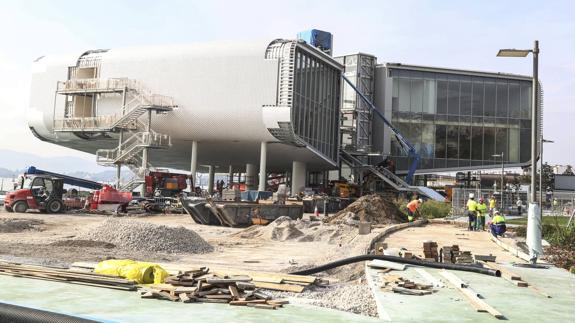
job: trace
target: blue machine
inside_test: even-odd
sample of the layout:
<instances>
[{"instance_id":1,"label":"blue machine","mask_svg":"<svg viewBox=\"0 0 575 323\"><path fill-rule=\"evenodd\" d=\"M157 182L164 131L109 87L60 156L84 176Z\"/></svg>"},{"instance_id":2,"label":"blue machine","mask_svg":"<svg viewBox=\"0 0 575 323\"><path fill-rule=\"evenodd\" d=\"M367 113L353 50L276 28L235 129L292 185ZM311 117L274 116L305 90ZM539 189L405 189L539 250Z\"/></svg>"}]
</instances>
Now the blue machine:
<instances>
[{"instance_id":1,"label":"blue machine","mask_svg":"<svg viewBox=\"0 0 575 323\"><path fill-rule=\"evenodd\" d=\"M310 45L318 48L327 54L331 56L333 48L333 38L332 34L328 32L315 29L299 32L296 39L305 41L306 43Z\"/></svg>"},{"instance_id":2,"label":"blue machine","mask_svg":"<svg viewBox=\"0 0 575 323\"><path fill-rule=\"evenodd\" d=\"M412 159L405 181L410 185L412 185L414 175L419 163L420 157L415 148L391 123L385 117L382 112L375 107L373 103L358 90L353 83L342 74L340 75L347 84L359 95L364 102L368 104L371 109L391 130L394 134L397 140L401 145L404 150L408 153L408 157Z\"/></svg>"},{"instance_id":3,"label":"blue machine","mask_svg":"<svg viewBox=\"0 0 575 323\"><path fill-rule=\"evenodd\" d=\"M94 190L100 190L103 186L102 184L97 182L65 175L46 171L39 169L33 166L29 166L26 171L26 174L39 175L46 175L55 177L63 179L64 184L68 184L68 185L81 187Z\"/></svg>"}]
</instances>

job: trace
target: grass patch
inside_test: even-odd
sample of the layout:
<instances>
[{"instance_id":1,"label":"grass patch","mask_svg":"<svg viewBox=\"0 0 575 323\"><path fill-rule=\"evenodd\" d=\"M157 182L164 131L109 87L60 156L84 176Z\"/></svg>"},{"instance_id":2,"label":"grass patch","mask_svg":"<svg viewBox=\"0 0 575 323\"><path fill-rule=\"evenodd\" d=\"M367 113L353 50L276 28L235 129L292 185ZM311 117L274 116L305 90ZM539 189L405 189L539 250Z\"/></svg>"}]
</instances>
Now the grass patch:
<instances>
[{"instance_id":1,"label":"grass patch","mask_svg":"<svg viewBox=\"0 0 575 323\"><path fill-rule=\"evenodd\" d=\"M566 226L568 222L569 218L570 217L558 216L544 216L543 219L543 225L553 225ZM506 223L511 224L523 225L527 225L527 217L523 218L522 218L506 220Z\"/></svg>"}]
</instances>

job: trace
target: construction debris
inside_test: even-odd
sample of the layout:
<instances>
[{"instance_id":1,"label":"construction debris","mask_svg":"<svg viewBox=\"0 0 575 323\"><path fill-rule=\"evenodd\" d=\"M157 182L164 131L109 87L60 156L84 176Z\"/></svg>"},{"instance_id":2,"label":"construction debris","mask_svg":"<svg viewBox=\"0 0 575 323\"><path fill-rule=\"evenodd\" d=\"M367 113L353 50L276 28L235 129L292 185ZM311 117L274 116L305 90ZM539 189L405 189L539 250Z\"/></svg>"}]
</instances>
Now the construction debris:
<instances>
[{"instance_id":1,"label":"construction debris","mask_svg":"<svg viewBox=\"0 0 575 323\"><path fill-rule=\"evenodd\" d=\"M398 275L387 274L383 276L384 284L381 288L386 291L391 291L397 293L408 295L415 295L419 296L432 294L434 292L432 284L422 284L414 282L403 277Z\"/></svg>"},{"instance_id":2,"label":"construction debris","mask_svg":"<svg viewBox=\"0 0 575 323\"><path fill-rule=\"evenodd\" d=\"M375 225L378 224L393 224L402 223L407 221L405 217L397 207L397 206L390 201L386 200L383 196L377 194L373 194L361 197L344 209L332 216L326 219L325 222L336 224L345 224L357 226L359 225L360 221L365 221Z\"/></svg>"},{"instance_id":3,"label":"construction debris","mask_svg":"<svg viewBox=\"0 0 575 323\"><path fill-rule=\"evenodd\" d=\"M282 300L274 300L272 296L256 287L258 285L251 277L244 275L226 275L210 274L208 268L202 267L202 268L181 272L176 275L168 277L164 284L154 284L145 288L140 291L141 297L146 299L153 298L186 303L198 302L213 303L224 303L236 306L246 306L261 309L277 309L288 303L288 301Z\"/></svg>"},{"instance_id":4,"label":"construction debris","mask_svg":"<svg viewBox=\"0 0 575 323\"><path fill-rule=\"evenodd\" d=\"M35 219L10 218L5 219L0 219L0 233L16 233L26 231L42 231L43 229L44 221Z\"/></svg>"},{"instance_id":5,"label":"construction debris","mask_svg":"<svg viewBox=\"0 0 575 323\"><path fill-rule=\"evenodd\" d=\"M134 250L174 253L207 253L213 251L213 247L197 234L193 231L182 227L171 227L131 220L110 218L106 220L100 225L77 238L80 240L85 240L102 241L114 244L119 247Z\"/></svg>"}]
</instances>

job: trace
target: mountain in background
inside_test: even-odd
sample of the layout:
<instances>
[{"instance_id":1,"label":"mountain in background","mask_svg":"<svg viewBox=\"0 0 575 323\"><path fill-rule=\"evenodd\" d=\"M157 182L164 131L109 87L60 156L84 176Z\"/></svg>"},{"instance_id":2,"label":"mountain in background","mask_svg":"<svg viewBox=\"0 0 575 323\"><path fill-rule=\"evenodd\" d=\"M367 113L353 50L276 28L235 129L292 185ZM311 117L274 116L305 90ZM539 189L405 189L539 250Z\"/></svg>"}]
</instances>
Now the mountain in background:
<instances>
[{"instance_id":1,"label":"mountain in background","mask_svg":"<svg viewBox=\"0 0 575 323\"><path fill-rule=\"evenodd\" d=\"M9 150L0 149L0 167L14 171L20 171L30 166L34 166L40 169L44 169L58 173L67 173L81 171L91 173L97 173L110 170L110 169L96 164L95 157L91 160L72 156L62 157L46 157L30 153L26 153Z\"/></svg>"},{"instance_id":2,"label":"mountain in background","mask_svg":"<svg viewBox=\"0 0 575 323\"><path fill-rule=\"evenodd\" d=\"M23 173L26 168L33 165L37 168L56 173L60 173L80 178L101 182L115 182L116 178L116 170L111 168L100 166L96 164L95 159L91 161L86 159L75 157L45 157L33 154L0 149L0 177L5 178L13 178ZM133 173L127 168L122 168L122 180L128 180L133 177Z\"/></svg>"}]
</instances>

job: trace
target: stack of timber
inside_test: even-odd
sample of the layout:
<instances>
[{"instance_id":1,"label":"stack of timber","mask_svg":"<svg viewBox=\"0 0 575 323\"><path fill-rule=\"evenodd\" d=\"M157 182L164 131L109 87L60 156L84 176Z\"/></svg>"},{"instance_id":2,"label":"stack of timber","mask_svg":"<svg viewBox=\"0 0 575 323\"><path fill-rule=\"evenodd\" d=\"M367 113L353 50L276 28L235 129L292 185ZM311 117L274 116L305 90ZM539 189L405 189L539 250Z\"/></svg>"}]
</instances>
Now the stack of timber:
<instances>
[{"instance_id":1,"label":"stack of timber","mask_svg":"<svg viewBox=\"0 0 575 323\"><path fill-rule=\"evenodd\" d=\"M299 293L303 292L307 288L313 285L322 286L329 284L328 282L313 276L307 276L287 274L282 273L246 271L236 270L223 270L216 273L220 276L224 275L247 276L252 277L252 283L258 288L281 291Z\"/></svg>"},{"instance_id":2,"label":"stack of timber","mask_svg":"<svg viewBox=\"0 0 575 323\"><path fill-rule=\"evenodd\" d=\"M474 262L473 257L470 251L462 251L464 252L460 252L455 258L455 263L460 264L473 264Z\"/></svg>"},{"instance_id":3,"label":"stack of timber","mask_svg":"<svg viewBox=\"0 0 575 323\"><path fill-rule=\"evenodd\" d=\"M132 291L137 289L137 284L133 281L113 276L98 274L91 272L76 271L65 268L57 268L22 264L12 263L0 262L0 275L6 275L16 277L20 277L59 282L107 288L121 290Z\"/></svg>"},{"instance_id":4,"label":"stack of timber","mask_svg":"<svg viewBox=\"0 0 575 323\"><path fill-rule=\"evenodd\" d=\"M168 277L164 284L154 284L142 289L140 292L142 298L153 298L186 303L198 302L203 303L221 303L239 306L247 306L262 309L276 309L289 302L282 300L274 300L271 295L256 287L251 277L244 275L226 275L210 274L208 268L202 268L195 270L181 272L176 275Z\"/></svg>"},{"instance_id":5,"label":"stack of timber","mask_svg":"<svg viewBox=\"0 0 575 323\"><path fill-rule=\"evenodd\" d=\"M453 245L451 246L445 246L441 248L441 261L444 263L455 263L456 261L457 256L459 256L460 251L458 245Z\"/></svg>"},{"instance_id":6,"label":"stack of timber","mask_svg":"<svg viewBox=\"0 0 575 323\"><path fill-rule=\"evenodd\" d=\"M381 288L386 291L391 291L397 293L408 295L415 295L419 296L432 294L434 292L432 284L422 284L414 282L403 277L398 275L387 274L383 276L384 285Z\"/></svg>"}]
</instances>

